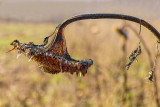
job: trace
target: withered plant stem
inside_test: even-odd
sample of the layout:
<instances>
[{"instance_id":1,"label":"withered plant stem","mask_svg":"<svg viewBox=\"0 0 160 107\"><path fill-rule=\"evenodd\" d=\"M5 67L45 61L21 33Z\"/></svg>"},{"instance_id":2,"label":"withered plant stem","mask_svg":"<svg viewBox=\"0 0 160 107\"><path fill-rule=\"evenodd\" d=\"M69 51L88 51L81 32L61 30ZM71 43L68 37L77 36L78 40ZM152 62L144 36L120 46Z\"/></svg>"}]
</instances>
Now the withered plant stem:
<instances>
[{"instance_id":1,"label":"withered plant stem","mask_svg":"<svg viewBox=\"0 0 160 107\"><path fill-rule=\"evenodd\" d=\"M69 24L76 21L90 19L107 19L105 18L114 19L120 19L127 20L138 23L142 25L148 29L159 39L160 39L160 33L150 24L146 21L142 19L135 17L126 15L118 14L82 14L84 15L79 15L72 17L69 19L65 21L59 26L58 31L58 35L62 35L63 33L63 29Z\"/></svg>"},{"instance_id":2,"label":"withered plant stem","mask_svg":"<svg viewBox=\"0 0 160 107\"><path fill-rule=\"evenodd\" d=\"M153 75L154 79L153 83L154 87L154 89L155 100L157 107L160 107L160 104L158 94L159 96L158 87L158 82L156 76L156 64L155 67L152 75ZM141 42L144 48L147 53L150 64L151 69L154 65L154 62L152 58L151 52L149 48L144 40L142 36L140 36ZM124 27L128 27L129 28L135 33L136 37L140 38L139 37L139 31L138 33L134 27L130 25L125 23ZM158 46L157 48L157 53L158 55ZM155 61L157 58L157 57L156 55Z\"/></svg>"},{"instance_id":3,"label":"withered plant stem","mask_svg":"<svg viewBox=\"0 0 160 107\"><path fill-rule=\"evenodd\" d=\"M122 48L123 52L123 56L122 61L123 59L122 68L121 66L123 79L122 88L122 106L125 106L126 102L127 88L127 76L128 78L127 74L127 70L125 69L125 65L127 61L126 57L127 55L127 40L124 40L123 45L123 50Z\"/></svg>"},{"instance_id":4,"label":"withered plant stem","mask_svg":"<svg viewBox=\"0 0 160 107\"><path fill-rule=\"evenodd\" d=\"M156 104L157 107L160 107L159 96L158 97L159 93L158 90L158 86L156 74L156 68L157 60L159 52L158 47L159 42L158 40L156 45L157 51L153 65L153 69L152 74L154 78L153 84L154 86L154 92Z\"/></svg>"},{"instance_id":5,"label":"withered plant stem","mask_svg":"<svg viewBox=\"0 0 160 107\"><path fill-rule=\"evenodd\" d=\"M143 38L142 35L140 36L141 42L144 48L147 53L149 59L150 65L152 68L154 61L153 63L151 52L149 48ZM124 26L129 28L135 33L136 37L140 38L139 37L139 33L134 27L129 24L125 24Z\"/></svg>"}]
</instances>

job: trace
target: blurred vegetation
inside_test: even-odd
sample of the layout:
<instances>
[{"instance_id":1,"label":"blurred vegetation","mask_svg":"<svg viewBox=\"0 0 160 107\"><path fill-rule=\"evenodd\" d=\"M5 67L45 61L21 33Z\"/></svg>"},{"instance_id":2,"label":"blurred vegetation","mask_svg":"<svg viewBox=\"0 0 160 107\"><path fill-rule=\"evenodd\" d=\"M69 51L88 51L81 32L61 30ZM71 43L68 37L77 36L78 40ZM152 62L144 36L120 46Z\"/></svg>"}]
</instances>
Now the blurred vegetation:
<instances>
[{"instance_id":1,"label":"blurred vegetation","mask_svg":"<svg viewBox=\"0 0 160 107\"><path fill-rule=\"evenodd\" d=\"M94 65L88 70L88 74L84 77L78 77L75 75L60 73L56 75L45 73L40 70L35 62L28 62L28 59L23 55L17 60L16 58L17 52L6 53L9 49L14 48L9 45L13 40L17 39L21 42L33 42L36 44L41 44L44 38L53 32L57 24L49 23L31 23L9 22L0 22L0 82L0 106L3 107L72 107L118 107L122 105L123 87L123 76L122 65L124 61L124 53L122 49L123 43L123 38L118 35L113 29L114 26L122 25L122 22L118 20L114 21L110 20L87 20L70 24L65 30L65 35L69 52L71 56L76 59L86 59L90 58L94 60ZM130 68L127 72L127 90L125 96L126 100L125 107L156 107L154 92L153 83L145 79L148 75L148 73L151 69L150 66L150 62L148 62L147 55L142 46L142 54L138 58L138 62L134 62ZM141 33L152 52L152 56L154 57L156 50L156 40L150 32L143 28ZM127 56L134 49L138 46L138 38L134 36L134 32L128 30L127 32L129 36L128 40L126 44L127 52L126 50ZM160 76L160 72L155 73L157 74L158 87L160 84L159 80ZM139 30L139 25L130 23L138 30ZM157 65L157 71L160 70L158 69L159 62Z\"/></svg>"}]
</instances>

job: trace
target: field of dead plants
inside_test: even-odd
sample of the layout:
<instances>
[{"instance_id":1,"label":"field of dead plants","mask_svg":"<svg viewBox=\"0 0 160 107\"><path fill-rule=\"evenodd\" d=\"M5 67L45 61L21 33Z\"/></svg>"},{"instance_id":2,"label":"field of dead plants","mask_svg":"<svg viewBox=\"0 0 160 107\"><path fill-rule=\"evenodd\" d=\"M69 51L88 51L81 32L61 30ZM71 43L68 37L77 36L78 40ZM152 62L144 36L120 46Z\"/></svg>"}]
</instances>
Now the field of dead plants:
<instances>
[{"instance_id":1,"label":"field of dead plants","mask_svg":"<svg viewBox=\"0 0 160 107\"><path fill-rule=\"evenodd\" d=\"M16 39L23 43L33 42L37 44L42 44L43 38L51 34L54 30L57 24L49 23L31 23L9 22L0 22L0 106L3 107L117 107L121 106L126 107L158 107L156 99L158 96L155 92L154 77L152 82L147 79L151 70L151 64L147 53L142 43L142 54L138 56L137 60L133 63L128 71L125 70L125 64L127 63L129 54L138 47L139 40L135 32L139 32L139 25L132 22L124 22L120 20L88 20L84 21L80 21L73 23L66 27L65 34L68 50L72 58L79 59L93 59L94 63L89 69L87 74L85 77L81 77L65 73L61 73L54 75L42 72L34 61L28 62L28 58L23 55L16 59L17 52L5 53L13 47L9 44ZM141 36L145 42L151 53L152 60L154 61L156 52L156 39L150 31L143 27L142 26ZM160 75L159 58L157 58L157 62L155 67L157 84L158 84L157 90L160 91ZM126 25L127 24L132 27L132 29L126 26L125 31L127 34L127 41L118 33L116 29ZM158 22L151 22L156 28L160 28Z\"/></svg>"}]
</instances>

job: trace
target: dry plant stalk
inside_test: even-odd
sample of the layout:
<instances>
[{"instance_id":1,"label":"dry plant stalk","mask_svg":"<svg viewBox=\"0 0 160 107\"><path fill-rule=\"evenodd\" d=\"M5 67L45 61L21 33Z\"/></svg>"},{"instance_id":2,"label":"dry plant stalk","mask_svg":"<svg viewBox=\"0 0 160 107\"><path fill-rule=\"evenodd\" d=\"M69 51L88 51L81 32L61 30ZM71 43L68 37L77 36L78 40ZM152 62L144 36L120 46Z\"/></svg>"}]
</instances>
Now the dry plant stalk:
<instances>
[{"instance_id":1,"label":"dry plant stalk","mask_svg":"<svg viewBox=\"0 0 160 107\"><path fill-rule=\"evenodd\" d=\"M158 89L158 85L156 75L156 68L157 60L159 52L158 45L160 42L160 41L157 41L156 46L157 53L156 54L153 66L150 72L149 71L149 76L147 78L148 80L153 81L154 89L155 100L156 104L157 107L160 107L160 104L158 94L159 96ZM153 80L153 79L154 79L155 80Z\"/></svg>"},{"instance_id":2,"label":"dry plant stalk","mask_svg":"<svg viewBox=\"0 0 160 107\"><path fill-rule=\"evenodd\" d=\"M151 70L148 75L150 75L146 78L149 80L152 82L153 82L154 87L155 99L155 100L157 107L160 107L160 104L158 94L159 96L158 89L158 85L156 77L156 62L158 61L156 61L158 57L158 52L159 54L158 49L158 42L159 44L158 40L156 45L157 47L157 52L154 62L153 61L151 56L151 52L149 48L144 40L142 36L140 36L141 42L144 48L147 53L149 60L151 68ZM139 38L139 34L134 27L133 28L130 24L126 23L128 24L125 23L122 28L127 28L127 27L131 29L131 30L137 35L135 36ZM154 82L153 80L154 77Z\"/></svg>"},{"instance_id":3,"label":"dry plant stalk","mask_svg":"<svg viewBox=\"0 0 160 107\"><path fill-rule=\"evenodd\" d=\"M139 44L138 48L130 53L129 57L129 61L126 65L126 70L128 70L133 62L135 61L139 54L140 56L141 52L141 45Z\"/></svg>"},{"instance_id":4,"label":"dry plant stalk","mask_svg":"<svg viewBox=\"0 0 160 107\"><path fill-rule=\"evenodd\" d=\"M139 43L138 48L130 53L129 57L129 61L126 65L126 70L128 70L133 62L135 61L133 60L137 60L136 59L141 53L141 39L140 35L141 31L141 21L140 19L140 24L139 37Z\"/></svg>"},{"instance_id":5,"label":"dry plant stalk","mask_svg":"<svg viewBox=\"0 0 160 107\"><path fill-rule=\"evenodd\" d=\"M158 48L158 43L160 43L159 41L157 41L156 46L157 53L156 54L154 62L152 65L153 66L150 72L149 71L149 75L147 79L150 79L148 80L153 81L154 73L156 69L156 65L159 51Z\"/></svg>"},{"instance_id":6,"label":"dry plant stalk","mask_svg":"<svg viewBox=\"0 0 160 107\"><path fill-rule=\"evenodd\" d=\"M127 86L127 79L128 75L127 77L127 72L124 66L125 66L126 62L127 58L126 60L127 50L127 43L128 37L127 33L124 28L123 26L122 28L118 27L120 28L116 27L115 30L123 39L123 43L122 47L123 55L122 59L123 61L121 67L120 65L122 72L123 79L122 88L122 106L125 106L126 104L126 96L128 87Z\"/></svg>"},{"instance_id":7,"label":"dry plant stalk","mask_svg":"<svg viewBox=\"0 0 160 107\"><path fill-rule=\"evenodd\" d=\"M127 59L126 60L127 50L127 46L126 42L127 44L127 39L126 39L123 44L122 48L123 52L123 58L122 58L124 62L123 62L122 66L123 64L122 71L123 75L122 73L123 78L122 91L123 91L122 94L122 101L123 107L126 103L126 95L128 91L127 92L128 89L127 84L128 80L127 82L128 78L127 80L128 77L127 72L124 66L125 66Z\"/></svg>"},{"instance_id":8,"label":"dry plant stalk","mask_svg":"<svg viewBox=\"0 0 160 107\"><path fill-rule=\"evenodd\" d=\"M140 36L141 44L142 44L144 48L147 53L149 60L151 68L153 66L153 62L151 52L148 46L147 45L147 44L141 35ZM126 22L123 26L124 28L128 28L132 30L135 34L135 36L139 38L139 33L134 27L127 23Z\"/></svg>"},{"instance_id":9,"label":"dry plant stalk","mask_svg":"<svg viewBox=\"0 0 160 107\"><path fill-rule=\"evenodd\" d=\"M153 61L151 56L151 52L149 48L144 40L142 36L140 36L141 42L144 48L147 53L151 68L151 72L150 70L149 75L147 78L148 80L153 81L154 89L155 96L155 100L157 107L160 107L160 104L158 94L159 96L158 89L158 85L156 77L156 62L158 61L156 61L158 57L158 52L159 54L158 50L159 52L158 47L158 42L159 44L158 40L156 45L157 49L157 54L156 54L154 62ZM135 28L130 25L125 23L123 26L123 28L126 28L127 27L131 29L136 35L136 37L139 37L139 33L137 32ZM154 82L153 80L154 77Z\"/></svg>"}]
</instances>

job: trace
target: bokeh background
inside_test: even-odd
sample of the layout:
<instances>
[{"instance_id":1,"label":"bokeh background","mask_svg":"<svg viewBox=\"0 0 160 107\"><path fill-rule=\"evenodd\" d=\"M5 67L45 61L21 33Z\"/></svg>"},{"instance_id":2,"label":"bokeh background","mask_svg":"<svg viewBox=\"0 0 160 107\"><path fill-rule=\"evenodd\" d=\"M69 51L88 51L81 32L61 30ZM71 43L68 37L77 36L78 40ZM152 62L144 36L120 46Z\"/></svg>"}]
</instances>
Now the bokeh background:
<instances>
[{"instance_id":1,"label":"bokeh background","mask_svg":"<svg viewBox=\"0 0 160 107\"><path fill-rule=\"evenodd\" d=\"M41 71L36 63L32 61L28 63L28 59L23 55L18 59L16 58L17 52L5 53L13 47L9 44L16 39L23 43L33 42L36 44L42 44L43 38L51 34L59 23L75 15L87 13L116 13L130 15L144 19L153 25L156 29L160 31L160 1L156 0L0 0L0 107L121 107L158 107L157 101L155 99L160 96L155 93L155 89L154 82L147 81L148 74L151 70L150 61L148 60L148 56L143 46L142 47L142 53L132 65L128 71L123 68L127 62L127 57L133 50L137 48L139 40L136 36L135 32L139 32L139 25L128 21L108 19L79 21L68 25L65 30L65 34L68 50L72 58L79 59L94 59L94 66L90 67L86 76L84 77L64 73L60 73L56 75L45 73ZM156 52L156 39L150 31L143 27L142 28L141 35L150 51L152 60L154 60ZM127 27L124 29L128 36L127 42L115 29L120 28L127 25L132 26L131 28ZM157 60L156 72L157 82L157 93L160 89L160 75L158 59ZM122 47L125 43L126 48L124 51ZM126 74L127 80L124 80Z\"/></svg>"}]
</instances>

